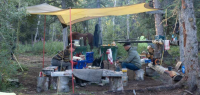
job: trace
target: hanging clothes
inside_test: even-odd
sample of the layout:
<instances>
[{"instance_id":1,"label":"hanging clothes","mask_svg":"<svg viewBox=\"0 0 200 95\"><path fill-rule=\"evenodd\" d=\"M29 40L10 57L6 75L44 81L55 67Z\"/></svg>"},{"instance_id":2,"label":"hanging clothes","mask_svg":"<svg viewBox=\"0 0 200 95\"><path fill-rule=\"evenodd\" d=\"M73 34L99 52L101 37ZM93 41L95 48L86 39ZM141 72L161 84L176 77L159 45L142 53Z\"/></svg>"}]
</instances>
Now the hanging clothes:
<instances>
[{"instance_id":1,"label":"hanging clothes","mask_svg":"<svg viewBox=\"0 0 200 95\"><path fill-rule=\"evenodd\" d=\"M109 64L113 64L113 60L112 53L111 47L109 50L108 48L106 53L108 54L108 61L111 63Z\"/></svg>"},{"instance_id":2,"label":"hanging clothes","mask_svg":"<svg viewBox=\"0 0 200 95\"><path fill-rule=\"evenodd\" d=\"M169 40L165 40L164 46L165 48L165 50L169 50L170 48L170 41Z\"/></svg>"},{"instance_id":3,"label":"hanging clothes","mask_svg":"<svg viewBox=\"0 0 200 95\"><path fill-rule=\"evenodd\" d=\"M95 26L94 36L93 41L94 46L99 47L99 25L97 23Z\"/></svg>"}]
</instances>

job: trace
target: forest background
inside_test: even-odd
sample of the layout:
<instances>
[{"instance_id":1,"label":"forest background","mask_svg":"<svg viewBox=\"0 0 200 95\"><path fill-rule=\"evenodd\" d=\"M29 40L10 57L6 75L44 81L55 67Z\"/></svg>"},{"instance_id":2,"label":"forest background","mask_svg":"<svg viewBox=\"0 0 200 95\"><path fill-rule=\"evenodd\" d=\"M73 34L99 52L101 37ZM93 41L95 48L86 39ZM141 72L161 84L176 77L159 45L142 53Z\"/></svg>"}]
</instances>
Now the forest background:
<instances>
[{"instance_id":1,"label":"forest background","mask_svg":"<svg viewBox=\"0 0 200 95\"><path fill-rule=\"evenodd\" d=\"M96 8L115 7L128 5L142 3L142 2L151 3L151 0L1 0L0 3L0 51L0 84L4 84L1 81L1 77L8 78L15 74L19 68L18 64L10 60L10 53L14 52L16 56L20 54L25 54L28 56L38 55L42 55L43 46L42 48L43 41L44 29L44 15L32 15L26 14L26 7L35 5L45 3L58 7L63 8L63 4L67 8ZM95 24L100 23L102 34L103 40L103 44L109 44L115 40L127 40L125 39L136 40L141 36L145 36L145 38L150 40L153 39L156 33L155 30L155 20L153 14L143 13L138 14L134 14L121 16L115 16L101 17L99 21L99 19L93 19L77 23L72 25L72 31L82 33L94 33ZM45 56L53 56L59 51L63 49L62 35L62 26L57 17L55 16L46 16L46 31L45 42L46 40L45 49ZM178 34L174 33L173 30L178 31L177 27L178 19L181 6L181 0L159 0L161 3L161 8L166 13L162 15L163 19L164 33L167 39L171 39L173 35L178 38ZM200 30L199 32L200 24L200 0L194 0L194 4L197 26L197 33L198 41L200 41ZM179 47L173 45L169 51L168 51L173 57L175 59L179 57ZM118 48L118 56L125 56L126 54L123 48L122 44L117 44ZM137 44L132 44L135 48L136 46L139 53L147 49L146 48ZM5 87L1 87L0 89L4 89L8 86L6 84ZM97 53L96 47L93 51Z\"/></svg>"}]
</instances>

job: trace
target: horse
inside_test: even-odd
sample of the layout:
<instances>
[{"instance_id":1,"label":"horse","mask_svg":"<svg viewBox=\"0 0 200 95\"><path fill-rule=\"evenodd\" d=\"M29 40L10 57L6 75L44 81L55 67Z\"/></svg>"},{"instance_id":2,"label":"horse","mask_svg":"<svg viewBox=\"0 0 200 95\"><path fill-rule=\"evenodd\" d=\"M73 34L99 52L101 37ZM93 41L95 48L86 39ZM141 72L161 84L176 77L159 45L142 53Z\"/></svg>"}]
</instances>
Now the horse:
<instances>
[{"instance_id":1,"label":"horse","mask_svg":"<svg viewBox=\"0 0 200 95\"><path fill-rule=\"evenodd\" d=\"M72 40L79 40L82 36L84 40L84 46L86 46L86 39L88 39L88 44L90 45L90 49L93 49L93 35L90 33L86 33L84 34L76 32L72 32ZM70 44L70 34L68 37L68 41Z\"/></svg>"}]
</instances>

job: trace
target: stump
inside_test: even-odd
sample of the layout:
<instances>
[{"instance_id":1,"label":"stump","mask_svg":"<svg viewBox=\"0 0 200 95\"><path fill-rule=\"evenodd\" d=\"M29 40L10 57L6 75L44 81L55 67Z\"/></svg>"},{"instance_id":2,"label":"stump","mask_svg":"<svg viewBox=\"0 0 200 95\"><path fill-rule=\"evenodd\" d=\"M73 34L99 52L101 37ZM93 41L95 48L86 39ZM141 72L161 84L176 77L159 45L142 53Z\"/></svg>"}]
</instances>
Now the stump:
<instances>
[{"instance_id":1,"label":"stump","mask_svg":"<svg viewBox=\"0 0 200 95\"><path fill-rule=\"evenodd\" d=\"M124 74L121 72L117 72L109 70L103 70L102 78L103 77L109 77L110 85L110 90L114 91L118 91L123 90L122 75ZM58 79L57 84L58 84L57 89L58 92L69 92L69 85L68 87L69 77L73 76L72 75L72 70L65 70L67 71L55 72L51 72L51 76L53 77L57 77L58 75Z\"/></svg>"},{"instance_id":2,"label":"stump","mask_svg":"<svg viewBox=\"0 0 200 95\"><path fill-rule=\"evenodd\" d=\"M157 72L162 73L160 74L165 74L169 76L174 80L172 81L180 81L182 78L182 76L177 72L169 70L166 68L160 65L154 65L151 63L149 63L148 66Z\"/></svg>"},{"instance_id":3,"label":"stump","mask_svg":"<svg viewBox=\"0 0 200 95\"><path fill-rule=\"evenodd\" d=\"M146 67L145 70L145 75L151 77L159 75L158 74L156 71L149 67Z\"/></svg>"},{"instance_id":4,"label":"stump","mask_svg":"<svg viewBox=\"0 0 200 95\"><path fill-rule=\"evenodd\" d=\"M57 78L59 77L51 77L51 86L54 90L57 89Z\"/></svg>"},{"instance_id":5,"label":"stump","mask_svg":"<svg viewBox=\"0 0 200 95\"><path fill-rule=\"evenodd\" d=\"M60 92L69 92L69 85L68 87L69 77L67 76L59 76L58 79L58 84L57 91Z\"/></svg>"},{"instance_id":6,"label":"stump","mask_svg":"<svg viewBox=\"0 0 200 95\"><path fill-rule=\"evenodd\" d=\"M47 77L37 77L37 87L36 91L38 92L47 91L49 86L49 78Z\"/></svg>"},{"instance_id":7,"label":"stump","mask_svg":"<svg viewBox=\"0 0 200 95\"><path fill-rule=\"evenodd\" d=\"M42 71L45 76L46 74L46 77L49 77L49 84L48 88L49 90L51 86L53 89L57 89L56 85L57 87L56 81L57 83L57 77L51 77L51 72L57 72L58 70L58 66L50 66L43 68Z\"/></svg>"},{"instance_id":8,"label":"stump","mask_svg":"<svg viewBox=\"0 0 200 95\"><path fill-rule=\"evenodd\" d=\"M121 77L109 77L110 83L110 89L108 90L112 91L116 92L114 91L119 91L123 90L123 86L122 79Z\"/></svg>"}]
</instances>

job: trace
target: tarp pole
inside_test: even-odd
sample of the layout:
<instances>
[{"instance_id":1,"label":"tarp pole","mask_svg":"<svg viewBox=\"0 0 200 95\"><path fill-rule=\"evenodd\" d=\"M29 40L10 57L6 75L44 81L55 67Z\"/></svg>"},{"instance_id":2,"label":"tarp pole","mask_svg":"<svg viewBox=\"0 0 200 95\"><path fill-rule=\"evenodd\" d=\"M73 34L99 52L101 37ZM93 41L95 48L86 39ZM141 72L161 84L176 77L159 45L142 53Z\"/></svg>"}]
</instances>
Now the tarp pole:
<instances>
[{"instance_id":1,"label":"tarp pole","mask_svg":"<svg viewBox=\"0 0 200 95\"><path fill-rule=\"evenodd\" d=\"M72 54L73 56L72 51L72 34L71 21L71 7L69 10L70 14L69 12L70 16L70 38L71 52L71 61L72 73L73 71L73 58ZM73 94L74 92L74 87L73 74L72 75L72 82Z\"/></svg>"},{"instance_id":2,"label":"tarp pole","mask_svg":"<svg viewBox=\"0 0 200 95\"><path fill-rule=\"evenodd\" d=\"M45 35L46 23L46 15L45 15L44 28L44 33L43 46L43 69L44 67L44 57L45 45Z\"/></svg>"}]
</instances>

